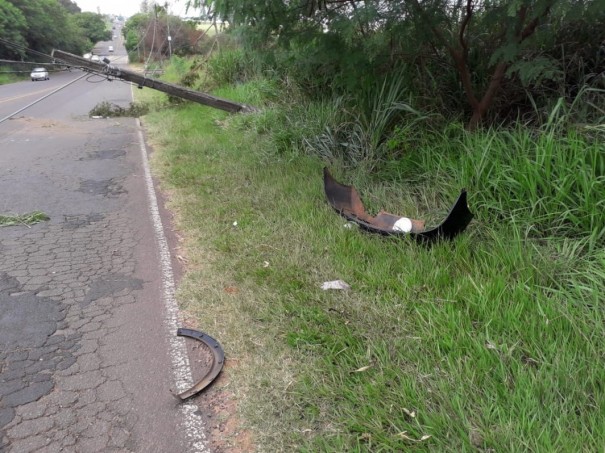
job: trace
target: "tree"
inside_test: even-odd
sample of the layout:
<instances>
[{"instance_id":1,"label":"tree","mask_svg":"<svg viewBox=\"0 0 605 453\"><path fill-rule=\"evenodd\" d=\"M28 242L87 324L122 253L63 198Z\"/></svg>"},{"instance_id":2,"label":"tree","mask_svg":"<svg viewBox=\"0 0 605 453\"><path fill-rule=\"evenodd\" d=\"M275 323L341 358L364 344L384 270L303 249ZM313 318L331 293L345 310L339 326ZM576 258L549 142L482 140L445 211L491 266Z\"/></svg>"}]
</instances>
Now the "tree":
<instances>
[{"instance_id":1,"label":"tree","mask_svg":"<svg viewBox=\"0 0 605 453\"><path fill-rule=\"evenodd\" d=\"M436 41L447 50L453 61L463 87L467 99L472 109L472 115L468 124L469 129L474 129L480 124L502 85L507 69L519 58L524 43L535 33L538 26L548 16L557 0L522 1L510 2L495 2L491 3L469 0L457 2L451 14L439 14L448 11L445 9L437 10L430 5L421 5L419 0L412 0L414 11L425 25L429 27ZM491 68L491 76L483 94L478 94L473 82L473 69L469 60L470 47L473 43L469 29L476 16L482 22L481 31L491 30L492 39L490 64Z\"/></svg>"},{"instance_id":2,"label":"tree","mask_svg":"<svg viewBox=\"0 0 605 453\"><path fill-rule=\"evenodd\" d=\"M59 0L59 2L68 12L73 14L77 13L81 13L81 8L74 1L70 0Z\"/></svg>"},{"instance_id":3,"label":"tree","mask_svg":"<svg viewBox=\"0 0 605 453\"><path fill-rule=\"evenodd\" d=\"M112 34L110 30L107 30L105 22L102 16L96 13L88 12L84 12L79 14L74 15L73 19L75 23L82 31L82 32L93 44L99 41L106 41L111 39Z\"/></svg>"},{"instance_id":4,"label":"tree","mask_svg":"<svg viewBox=\"0 0 605 453\"><path fill-rule=\"evenodd\" d=\"M5 42L0 41L0 58L23 58L25 55L23 48L27 46L27 42L25 38L27 23L21 11L13 5L5 0L0 0L0 38L21 47L11 46Z\"/></svg>"},{"instance_id":5,"label":"tree","mask_svg":"<svg viewBox=\"0 0 605 453\"><path fill-rule=\"evenodd\" d=\"M603 0L292 0L188 0L189 7L210 9L212 15L228 21L245 35L245 41L273 56L274 61L286 62L290 70L311 82L314 75L318 81L316 88L331 87L338 90L358 91L370 82L392 74L403 66L408 68L410 88L425 102L444 108L463 109L469 116L468 128L477 127L485 118L505 86L511 86L525 80L544 80L556 73L559 62L551 57L553 40L548 37L557 33L555 28L581 17L592 24L605 14Z\"/></svg>"},{"instance_id":6,"label":"tree","mask_svg":"<svg viewBox=\"0 0 605 453\"><path fill-rule=\"evenodd\" d=\"M125 37L125 47L133 59L135 51L140 61L144 60L150 55L156 59L161 59L170 55L170 49L173 53L184 55L192 53L195 44L203 32L195 30L195 24L183 21L180 17L167 14L165 7L152 7L149 13L139 13L132 16L126 21L122 31ZM169 31L171 38L171 47L168 41Z\"/></svg>"}]
</instances>

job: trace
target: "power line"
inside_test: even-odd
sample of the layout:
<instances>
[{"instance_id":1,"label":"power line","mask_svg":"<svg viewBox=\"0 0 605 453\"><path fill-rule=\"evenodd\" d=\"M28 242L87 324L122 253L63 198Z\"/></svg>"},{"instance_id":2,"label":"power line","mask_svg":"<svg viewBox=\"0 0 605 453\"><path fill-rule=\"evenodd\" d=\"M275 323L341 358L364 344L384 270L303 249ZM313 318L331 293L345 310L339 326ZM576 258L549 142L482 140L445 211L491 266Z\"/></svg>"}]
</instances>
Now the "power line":
<instances>
[{"instance_id":1,"label":"power line","mask_svg":"<svg viewBox=\"0 0 605 453\"><path fill-rule=\"evenodd\" d=\"M23 65L38 65L42 66L47 65L56 65L57 63L37 62L27 62L23 61L13 60L0 59L0 63L16 64Z\"/></svg>"},{"instance_id":2,"label":"power line","mask_svg":"<svg viewBox=\"0 0 605 453\"><path fill-rule=\"evenodd\" d=\"M23 50L28 53L45 57L46 58L52 59L52 56L27 47L2 38L0 38L0 42L2 42L8 45L13 48L21 50Z\"/></svg>"}]
</instances>

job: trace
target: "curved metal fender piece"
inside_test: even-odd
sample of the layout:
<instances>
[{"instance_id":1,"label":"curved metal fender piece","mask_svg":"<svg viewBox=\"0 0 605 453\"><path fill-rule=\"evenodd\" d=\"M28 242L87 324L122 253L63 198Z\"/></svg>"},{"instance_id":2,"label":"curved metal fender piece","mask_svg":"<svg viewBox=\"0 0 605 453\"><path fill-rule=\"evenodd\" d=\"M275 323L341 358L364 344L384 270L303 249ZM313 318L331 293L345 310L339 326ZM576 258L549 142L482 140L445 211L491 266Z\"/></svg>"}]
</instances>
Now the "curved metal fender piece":
<instances>
[{"instance_id":1,"label":"curved metal fender piece","mask_svg":"<svg viewBox=\"0 0 605 453\"><path fill-rule=\"evenodd\" d=\"M385 235L409 235L418 240L427 242L442 238L451 239L464 230L473 218L467 204L467 192L463 189L444 221L434 228L425 228L425 221L412 219L380 211L374 218L366 212L359 195L354 187L341 184L334 180L327 168L324 168L324 189L327 198L332 207L347 219L358 224L362 228L368 231Z\"/></svg>"},{"instance_id":2,"label":"curved metal fender piece","mask_svg":"<svg viewBox=\"0 0 605 453\"><path fill-rule=\"evenodd\" d=\"M177 336L186 336L197 340L205 344L211 351L213 355L213 362L210 370L199 382L189 389L177 395L181 400L185 400L195 395L203 390L210 385L219 374L223 368L225 356L221 345L212 337L202 332L191 329L179 328L177 331Z\"/></svg>"}]
</instances>

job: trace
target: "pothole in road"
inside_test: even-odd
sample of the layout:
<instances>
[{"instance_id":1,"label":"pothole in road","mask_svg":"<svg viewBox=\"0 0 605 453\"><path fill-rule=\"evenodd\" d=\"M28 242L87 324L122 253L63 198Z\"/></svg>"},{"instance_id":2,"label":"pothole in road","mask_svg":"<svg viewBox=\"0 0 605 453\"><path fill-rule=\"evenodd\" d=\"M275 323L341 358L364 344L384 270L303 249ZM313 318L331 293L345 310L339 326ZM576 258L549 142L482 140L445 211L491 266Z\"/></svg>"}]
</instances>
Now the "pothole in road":
<instances>
[{"instance_id":1,"label":"pothole in road","mask_svg":"<svg viewBox=\"0 0 605 453\"><path fill-rule=\"evenodd\" d=\"M46 297L40 297L29 291L24 291L19 281L5 273L0 271L0 429L12 421L15 407L33 402L50 393L54 386L53 371L68 369L76 360L73 353L78 347L79 333L68 336L54 334L65 318L65 309L60 302Z\"/></svg>"},{"instance_id":2,"label":"pothole in road","mask_svg":"<svg viewBox=\"0 0 605 453\"><path fill-rule=\"evenodd\" d=\"M104 219L104 215L99 213L84 215L64 215L65 222L64 223L64 228L71 230L76 229L87 226L100 221Z\"/></svg>"},{"instance_id":3,"label":"pothole in road","mask_svg":"<svg viewBox=\"0 0 605 453\"><path fill-rule=\"evenodd\" d=\"M100 195L108 197L116 197L122 194L126 193L126 190L118 183L113 179L109 179L105 180L85 180L81 181L78 191L89 194L96 195Z\"/></svg>"},{"instance_id":4,"label":"pothole in road","mask_svg":"<svg viewBox=\"0 0 605 453\"><path fill-rule=\"evenodd\" d=\"M84 307L97 300L106 297L114 295L125 290L142 290L144 281L139 279L120 274L107 274L97 279L89 285L89 289L84 299L81 304Z\"/></svg>"},{"instance_id":5,"label":"pothole in road","mask_svg":"<svg viewBox=\"0 0 605 453\"><path fill-rule=\"evenodd\" d=\"M79 160L82 161L96 160L113 159L121 157L127 153L123 150L100 150L95 152L90 153L86 156L80 158Z\"/></svg>"}]
</instances>

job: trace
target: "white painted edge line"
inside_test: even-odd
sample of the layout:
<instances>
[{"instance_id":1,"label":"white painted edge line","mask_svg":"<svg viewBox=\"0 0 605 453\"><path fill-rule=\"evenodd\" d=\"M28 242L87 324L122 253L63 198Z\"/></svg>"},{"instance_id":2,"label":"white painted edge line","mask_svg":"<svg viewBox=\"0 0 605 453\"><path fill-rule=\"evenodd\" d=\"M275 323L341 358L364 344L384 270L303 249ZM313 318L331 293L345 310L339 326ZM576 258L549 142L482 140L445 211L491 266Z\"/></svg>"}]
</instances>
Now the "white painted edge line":
<instances>
[{"instance_id":1,"label":"white painted edge line","mask_svg":"<svg viewBox=\"0 0 605 453\"><path fill-rule=\"evenodd\" d=\"M172 364L174 382L178 393L184 391L193 385L189 360L184 339L175 335L181 320L175 296L175 284L169 247L165 236L150 168L141 123L137 117L136 122L149 205L155 236L159 251L160 265L162 277L162 296L165 312L164 324L169 345L169 351ZM182 416L181 423L184 429L189 445L188 451L199 453L208 452L204 430L204 425L200 417L194 413L199 409L194 403L185 401L180 404L180 409Z\"/></svg>"}]
</instances>

